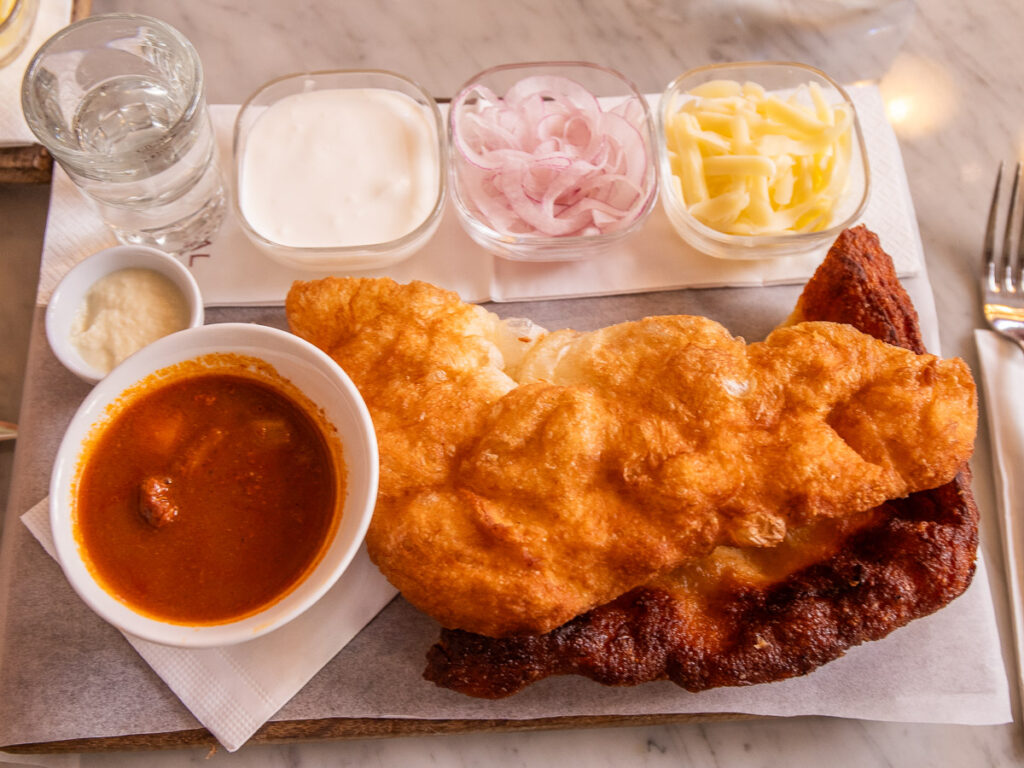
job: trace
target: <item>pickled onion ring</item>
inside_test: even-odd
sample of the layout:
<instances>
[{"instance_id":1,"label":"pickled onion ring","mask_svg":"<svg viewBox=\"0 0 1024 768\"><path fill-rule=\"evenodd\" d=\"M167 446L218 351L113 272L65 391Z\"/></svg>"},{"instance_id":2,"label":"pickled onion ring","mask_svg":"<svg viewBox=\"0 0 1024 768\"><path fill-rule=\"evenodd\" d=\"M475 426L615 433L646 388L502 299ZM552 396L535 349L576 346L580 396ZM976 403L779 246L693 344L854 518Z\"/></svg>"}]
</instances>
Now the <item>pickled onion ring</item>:
<instances>
[{"instance_id":1,"label":"pickled onion ring","mask_svg":"<svg viewBox=\"0 0 1024 768\"><path fill-rule=\"evenodd\" d=\"M645 111L636 97L628 98L606 112L593 94L571 79L557 76L536 76L520 79L501 98L480 85L469 85L452 103L452 137L457 156L456 170L464 200L499 234L556 237L608 233L626 228L639 217L649 198L649 150L643 127Z\"/></svg>"}]
</instances>

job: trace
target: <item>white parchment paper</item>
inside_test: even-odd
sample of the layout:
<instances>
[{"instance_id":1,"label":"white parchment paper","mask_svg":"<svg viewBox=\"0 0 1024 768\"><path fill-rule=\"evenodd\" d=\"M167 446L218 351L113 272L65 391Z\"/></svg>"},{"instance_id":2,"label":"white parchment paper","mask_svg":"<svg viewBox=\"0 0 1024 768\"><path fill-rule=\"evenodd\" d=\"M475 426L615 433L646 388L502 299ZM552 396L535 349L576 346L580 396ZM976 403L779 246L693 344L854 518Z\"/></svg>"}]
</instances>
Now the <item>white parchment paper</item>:
<instances>
[{"instance_id":1,"label":"white parchment paper","mask_svg":"<svg viewBox=\"0 0 1024 768\"><path fill-rule=\"evenodd\" d=\"M802 678L773 684L690 694L668 683L613 690L579 678L548 679L502 702L475 700L437 687L421 679L425 652L438 637L438 625L397 597L271 719L353 717L529 719L548 716L725 712L788 716L815 714L891 721L987 724L1011 720L1007 681L983 562L972 587L951 605ZM72 592L59 569L22 525L9 518L0 559L0 618L6 614L0 633L0 702L18 702L0 721L0 745L71 738L171 731L198 727L196 720L120 634L89 611ZM800 290L797 285L771 288L687 291L492 306L503 315L526 314L552 329L567 326L585 329L649 314L680 312L710 315L753 341L787 315ZM10 515L22 513L44 495L55 445L87 387L64 370L49 352L37 321L22 423L27 440L19 445ZM906 283L919 310L927 344L937 350L935 313L928 282L922 275ZM284 327L280 308L212 310L208 321L246 320ZM304 653L300 640L291 652Z\"/></svg>"},{"instance_id":2,"label":"white parchment paper","mask_svg":"<svg viewBox=\"0 0 1024 768\"><path fill-rule=\"evenodd\" d=\"M191 712L229 752L239 749L282 705L290 699L398 594L371 562L364 546L330 590L312 607L280 629L248 642L218 648L188 649L165 646L125 635L126 639ZM49 520L49 499L44 499L20 518L51 557L57 557Z\"/></svg>"}]
</instances>

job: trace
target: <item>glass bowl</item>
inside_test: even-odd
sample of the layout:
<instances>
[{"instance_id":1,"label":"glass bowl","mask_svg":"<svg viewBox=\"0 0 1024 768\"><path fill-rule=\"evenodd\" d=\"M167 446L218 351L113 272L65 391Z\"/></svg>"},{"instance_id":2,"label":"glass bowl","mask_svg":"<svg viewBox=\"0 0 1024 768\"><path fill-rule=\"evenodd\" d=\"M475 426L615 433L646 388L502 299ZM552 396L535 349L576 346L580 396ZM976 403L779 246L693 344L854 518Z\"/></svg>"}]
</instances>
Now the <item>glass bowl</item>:
<instances>
[{"instance_id":1,"label":"glass bowl","mask_svg":"<svg viewBox=\"0 0 1024 768\"><path fill-rule=\"evenodd\" d=\"M650 213L657 198L657 166L654 147L653 118L646 100L633 83L614 70L586 62L537 62L497 66L475 75L461 87L449 110L450 180L453 201L459 222L473 240L487 250L506 259L530 261L564 261L594 256L639 230ZM484 212L474 198L483 201L481 189L494 189L494 168L479 165L469 132L473 119L494 105L507 109L509 90L527 78L553 78L540 97L545 106L567 102L580 109L592 97L598 98L600 113L617 115L607 121L617 125L604 135L622 139L618 146L632 149L631 181L636 187L616 189L617 210L628 212L613 223L603 222L601 227L588 225L573 233L552 235L540 234L515 213L507 215L515 222L506 226ZM528 173L536 173L539 164L556 156L554 162L567 162L564 157L577 149L551 152L539 145L528 160ZM504 208L512 209L505 192L485 203L493 208L495 199ZM552 210L561 210L565 197L559 197ZM573 143L566 131L557 138ZM527 158L516 143L517 158ZM564 89L565 80L575 84ZM580 85L590 96L576 90ZM535 191L533 201L541 203Z\"/></svg>"},{"instance_id":2,"label":"glass bowl","mask_svg":"<svg viewBox=\"0 0 1024 768\"><path fill-rule=\"evenodd\" d=\"M0 3L6 14L0 17L0 67L10 63L22 52L30 37L38 11L39 0L13 0L13 2Z\"/></svg>"},{"instance_id":3,"label":"glass bowl","mask_svg":"<svg viewBox=\"0 0 1024 768\"><path fill-rule=\"evenodd\" d=\"M682 239L702 253L724 259L758 259L793 256L810 253L828 247L842 230L852 225L865 212L870 190L870 173L863 135L854 105L845 90L822 71L802 64L789 62L748 62L704 66L685 73L672 82L663 93L657 113L657 136L661 181L662 205L670 221ZM667 135L670 118L677 113L681 104L692 98L687 92L700 85L719 80L756 83L768 92L787 96L803 85L815 83L828 106L847 105L853 115L847 177L844 191L838 197L827 224L816 231L785 231L767 234L730 234L711 227L691 214L683 198L680 180L673 170Z\"/></svg>"},{"instance_id":4,"label":"glass bowl","mask_svg":"<svg viewBox=\"0 0 1024 768\"><path fill-rule=\"evenodd\" d=\"M384 268L407 258L428 242L440 222L446 196L446 146L443 120L434 99L413 81L395 73L378 70L331 70L287 75L265 83L243 104L235 121L233 141L234 163L233 206L244 233L269 257L285 266L312 271ZM269 117L274 106L276 116L261 124L261 117Z\"/></svg>"}]
</instances>

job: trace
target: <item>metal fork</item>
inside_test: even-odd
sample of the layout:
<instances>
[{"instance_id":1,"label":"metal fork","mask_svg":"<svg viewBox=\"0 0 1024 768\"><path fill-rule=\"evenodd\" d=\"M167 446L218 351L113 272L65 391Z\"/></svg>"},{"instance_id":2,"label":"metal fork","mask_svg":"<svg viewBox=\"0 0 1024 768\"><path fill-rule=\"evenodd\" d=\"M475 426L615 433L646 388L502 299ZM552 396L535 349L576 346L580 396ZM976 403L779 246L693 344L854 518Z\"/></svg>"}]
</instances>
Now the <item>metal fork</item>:
<instances>
[{"instance_id":1,"label":"metal fork","mask_svg":"<svg viewBox=\"0 0 1024 768\"><path fill-rule=\"evenodd\" d=\"M985 317L991 328L1014 341L1024 350L1024 212L1016 228L1013 226L1020 197L1022 173L1022 164L1018 162L1013 179L1009 205L1006 214L1001 248L997 251L997 223L1003 168L1002 162L998 172L986 229L984 249L984 269L982 277L983 304ZM1015 228L1016 232L1016 248L1013 247Z\"/></svg>"}]
</instances>

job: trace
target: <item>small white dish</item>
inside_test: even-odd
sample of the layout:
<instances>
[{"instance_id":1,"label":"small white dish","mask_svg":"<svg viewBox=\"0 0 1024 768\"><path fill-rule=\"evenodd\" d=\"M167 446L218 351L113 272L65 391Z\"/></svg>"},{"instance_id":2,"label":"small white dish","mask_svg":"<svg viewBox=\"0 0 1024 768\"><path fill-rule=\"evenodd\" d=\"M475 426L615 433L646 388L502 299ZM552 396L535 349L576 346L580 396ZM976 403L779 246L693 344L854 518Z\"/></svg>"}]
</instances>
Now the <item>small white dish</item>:
<instances>
[{"instance_id":1,"label":"small white dish","mask_svg":"<svg viewBox=\"0 0 1024 768\"><path fill-rule=\"evenodd\" d=\"M376 436L369 413L356 387L338 364L315 346L288 332L255 324L225 323L185 330L159 339L125 360L93 389L74 416L58 449L50 484L50 520L58 560L73 588L96 613L125 633L160 644L192 648L226 646L250 640L277 629L308 609L337 582L362 545L375 505L379 472ZM336 440L341 444L345 467L345 493L341 518L314 568L282 597L245 618L218 624L186 625L156 619L142 613L108 593L91 572L75 533L76 493L83 461L82 456L94 428L101 428L116 402L143 379L170 366L210 355L239 355L264 361L321 411L321 421L333 426Z\"/></svg>"},{"instance_id":2,"label":"small white dish","mask_svg":"<svg viewBox=\"0 0 1024 768\"><path fill-rule=\"evenodd\" d=\"M177 258L162 251L144 246L122 245L101 250L81 261L64 276L52 294L46 311L45 326L48 343L59 361L74 374L88 383L95 384L107 375L86 361L71 340L71 330L77 314L89 289L100 279L119 270L137 268L152 270L168 278L180 291L185 301L188 312L188 328L200 327L204 321L204 310L201 292L193 275Z\"/></svg>"}]
</instances>

